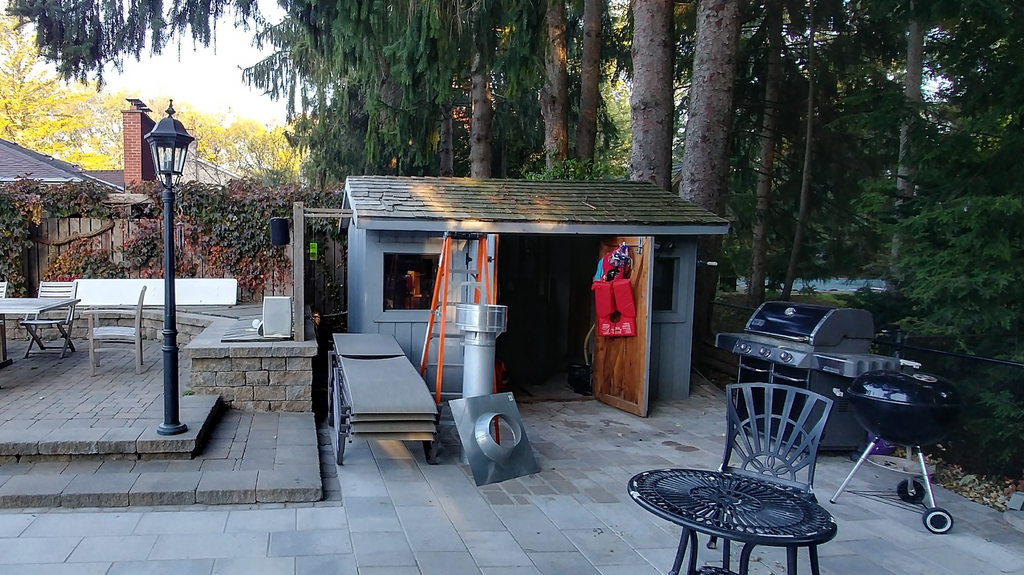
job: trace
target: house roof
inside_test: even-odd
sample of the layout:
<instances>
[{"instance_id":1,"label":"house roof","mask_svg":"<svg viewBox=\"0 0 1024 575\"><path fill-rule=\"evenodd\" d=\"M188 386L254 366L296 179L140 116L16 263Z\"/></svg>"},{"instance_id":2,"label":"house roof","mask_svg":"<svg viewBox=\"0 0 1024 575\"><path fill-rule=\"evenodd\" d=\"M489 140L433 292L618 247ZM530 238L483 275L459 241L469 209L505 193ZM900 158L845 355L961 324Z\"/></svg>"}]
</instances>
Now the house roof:
<instances>
[{"instance_id":1,"label":"house roof","mask_svg":"<svg viewBox=\"0 0 1024 575\"><path fill-rule=\"evenodd\" d=\"M124 170L90 170L86 173L96 179L101 180L117 187L123 189L125 185L124 178Z\"/></svg>"},{"instance_id":2,"label":"house roof","mask_svg":"<svg viewBox=\"0 0 1024 575\"><path fill-rule=\"evenodd\" d=\"M89 174L79 166L30 150L12 142L0 138L0 182L27 179L37 180L47 183L61 183L88 180L97 181L111 187L116 187Z\"/></svg>"},{"instance_id":3,"label":"house roof","mask_svg":"<svg viewBox=\"0 0 1024 575\"><path fill-rule=\"evenodd\" d=\"M353 212L353 222L357 228L420 231L454 231L500 233L547 233L636 235L653 234L679 235L724 234L729 228L726 220L650 183L614 181L545 181L488 179L361 176L346 178L346 200Z\"/></svg>"},{"instance_id":4,"label":"house roof","mask_svg":"<svg viewBox=\"0 0 1024 575\"><path fill-rule=\"evenodd\" d=\"M225 185L232 180L242 179L242 176L217 164L198 158L195 145L194 143L186 157L181 180L184 181L194 181L207 184Z\"/></svg>"}]
</instances>

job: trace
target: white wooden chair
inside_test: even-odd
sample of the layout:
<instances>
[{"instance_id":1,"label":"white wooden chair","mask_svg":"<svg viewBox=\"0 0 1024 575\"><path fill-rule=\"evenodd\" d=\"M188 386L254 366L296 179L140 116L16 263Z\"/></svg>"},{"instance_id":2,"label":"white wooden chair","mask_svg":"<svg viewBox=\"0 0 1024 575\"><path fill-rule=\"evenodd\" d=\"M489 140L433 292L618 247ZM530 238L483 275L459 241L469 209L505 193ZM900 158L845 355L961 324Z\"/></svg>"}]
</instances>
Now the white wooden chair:
<instances>
[{"instance_id":1,"label":"white wooden chair","mask_svg":"<svg viewBox=\"0 0 1024 575\"><path fill-rule=\"evenodd\" d=\"M28 358L33 345L37 345L41 351L47 349L39 335L37 330L42 327L56 327L63 338L63 345L60 357L64 357L67 350L76 351L70 335L75 315L75 303L68 307L67 314L62 317L41 317L41 314L33 315L27 315L18 323L26 328L30 336L30 341L24 357ZM47 299L76 299L77 285L73 282L40 282L37 297Z\"/></svg>"},{"instance_id":2,"label":"white wooden chair","mask_svg":"<svg viewBox=\"0 0 1024 575\"><path fill-rule=\"evenodd\" d=\"M4 315L0 315L0 361L7 361L6 352L6 327ZM5 298L8 282L4 281L0 283L0 298Z\"/></svg>"},{"instance_id":3,"label":"white wooden chair","mask_svg":"<svg viewBox=\"0 0 1024 575\"><path fill-rule=\"evenodd\" d=\"M92 309L84 311L82 315L88 317L88 333L91 375L96 377L99 364L98 353L129 351L125 346L134 346L135 355L136 373L141 374L143 369L142 350L142 313L146 290L144 285L140 292L137 305L133 308ZM100 319L132 316L134 312L134 322L133 327L113 325L100 325ZM104 347L112 345L119 347Z\"/></svg>"}]
</instances>

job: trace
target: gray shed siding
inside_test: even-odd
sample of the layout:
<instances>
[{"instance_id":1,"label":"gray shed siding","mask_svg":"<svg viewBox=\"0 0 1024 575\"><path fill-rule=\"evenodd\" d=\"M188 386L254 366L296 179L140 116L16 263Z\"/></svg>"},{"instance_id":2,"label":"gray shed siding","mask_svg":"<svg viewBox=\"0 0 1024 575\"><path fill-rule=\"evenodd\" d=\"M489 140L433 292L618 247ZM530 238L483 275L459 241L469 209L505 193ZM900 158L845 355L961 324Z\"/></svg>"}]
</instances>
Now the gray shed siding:
<instances>
[{"instance_id":1,"label":"gray shed siding","mask_svg":"<svg viewBox=\"0 0 1024 575\"><path fill-rule=\"evenodd\" d=\"M384 253L422 254L441 254L442 237L436 233L421 232L365 230L349 226L349 251L350 265L348 269L349 294L349 333L376 333L393 335L411 362L419 369L430 314L429 310L384 310ZM454 314L450 312L446 330L449 338L445 347L445 374L443 392L457 392L461 389L462 371L462 347L457 337L459 332L454 325ZM428 386L433 389L436 370L428 366L427 375ZM429 363L436 363L437 340L431 344ZM461 261L457 255L455 261Z\"/></svg>"},{"instance_id":2,"label":"gray shed siding","mask_svg":"<svg viewBox=\"0 0 1024 575\"><path fill-rule=\"evenodd\" d=\"M697 251L695 239L691 237L660 237L655 240L661 247L655 251L651 277L660 260L675 259L675 291L672 311L653 312L650 344L650 395L652 400L688 398L690 384L694 290Z\"/></svg>"},{"instance_id":3,"label":"gray shed siding","mask_svg":"<svg viewBox=\"0 0 1024 575\"><path fill-rule=\"evenodd\" d=\"M353 333L377 333L393 335L411 362L418 368L422 352L429 315L428 310L383 310L384 253L440 254L443 240L437 233L425 232L364 230L350 226L349 231L349 331ZM652 278L659 259L675 259L675 294L672 311L652 312L650 345L650 400L688 398L690 379L694 277L696 262L696 243L694 237L660 237L652 266ZM447 330L449 338L445 351L445 375L443 392L457 392L461 389L462 371L462 347L457 337L458 333L450 313ZM427 384L432 390L436 371L428 367ZM437 340L431 344L430 363L436 363ZM454 262L464 261L461 255L456 255Z\"/></svg>"}]
</instances>

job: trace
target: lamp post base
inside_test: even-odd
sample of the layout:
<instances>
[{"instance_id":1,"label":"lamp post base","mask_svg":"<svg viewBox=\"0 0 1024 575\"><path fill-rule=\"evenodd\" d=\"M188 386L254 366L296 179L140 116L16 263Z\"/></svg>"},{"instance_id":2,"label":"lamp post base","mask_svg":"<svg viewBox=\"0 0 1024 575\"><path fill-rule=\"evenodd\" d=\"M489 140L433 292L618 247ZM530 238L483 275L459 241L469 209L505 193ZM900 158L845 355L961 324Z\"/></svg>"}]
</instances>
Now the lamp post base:
<instances>
[{"instance_id":1,"label":"lamp post base","mask_svg":"<svg viewBox=\"0 0 1024 575\"><path fill-rule=\"evenodd\" d=\"M175 435L183 433L188 429L187 425L179 422L179 423L172 425L165 423L158 424L157 431L158 435L165 435L163 436Z\"/></svg>"}]
</instances>

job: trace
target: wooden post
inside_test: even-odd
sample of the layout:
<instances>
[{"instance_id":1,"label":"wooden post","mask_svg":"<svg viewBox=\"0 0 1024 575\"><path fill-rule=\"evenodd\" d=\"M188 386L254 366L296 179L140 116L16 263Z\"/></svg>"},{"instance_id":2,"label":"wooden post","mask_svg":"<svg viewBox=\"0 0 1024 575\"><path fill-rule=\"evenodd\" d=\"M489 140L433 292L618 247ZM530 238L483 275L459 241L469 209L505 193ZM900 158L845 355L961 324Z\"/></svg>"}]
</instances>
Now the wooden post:
<instances>
[{"instance_id":1,"label":"wooden post","mask_svg":"<svg viewBox=\"0 0 1024 575\"><path fill-rule=\"evenodd\" d=\"M302 202L295 202L293 209L293 231L292 235L293 247L293 301L294 341L299 342L304 341L304 278L305 256L305 235L304 208Z\"/></svg>"}]
</instances>

